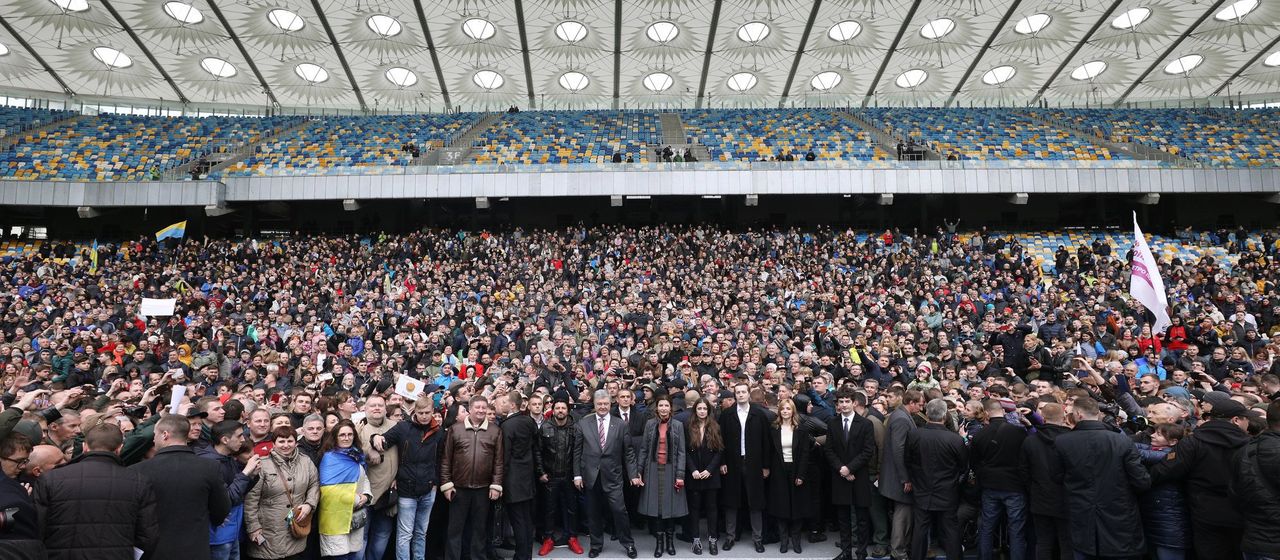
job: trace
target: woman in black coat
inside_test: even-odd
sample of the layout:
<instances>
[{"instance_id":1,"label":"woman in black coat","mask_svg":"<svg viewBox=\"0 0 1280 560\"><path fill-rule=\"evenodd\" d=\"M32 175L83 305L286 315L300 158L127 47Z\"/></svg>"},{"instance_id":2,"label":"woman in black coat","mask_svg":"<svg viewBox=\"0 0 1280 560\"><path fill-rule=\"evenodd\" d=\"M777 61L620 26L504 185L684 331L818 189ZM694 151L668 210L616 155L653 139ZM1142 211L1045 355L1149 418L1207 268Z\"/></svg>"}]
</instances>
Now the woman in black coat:
<instances>
[{"instance_id":1,"label":"woman in black coat","mask_svg":"<svg viewBox=\"0 0 1280 560\"><path fill-rule=\"evenodd\" d=\"M813 490L817 481L813 471L814 440L811 434L801 426L800 417L793 399L783 399L779 403L771 434L773 451L770 458L770 476L768 480L768 494L769 514L779 523L780 553L787 553L790 548L799 554L802 550L800 534L805 520L812 516L816 497Z\"/></svg>"},{"instance_id":2,"label":"woman in black coat","mask_svg":"<svg viewBox=\"0 0 1280 560\"><path fill-rule=\"evenodd\" d=\"M686 534L693 535L693 554L702 554L703 541L709 533L708 549L711 555L717 555L716 527L718 523L721 455L724 447L719 424L711 414L712 408L706 400L698 399L691 406L692 413L686 428L686 439L688 448L686 462L686 485L688 510ZM706 519L705 528L700 527L699 521Z\"/></svg>"}]
</instances>

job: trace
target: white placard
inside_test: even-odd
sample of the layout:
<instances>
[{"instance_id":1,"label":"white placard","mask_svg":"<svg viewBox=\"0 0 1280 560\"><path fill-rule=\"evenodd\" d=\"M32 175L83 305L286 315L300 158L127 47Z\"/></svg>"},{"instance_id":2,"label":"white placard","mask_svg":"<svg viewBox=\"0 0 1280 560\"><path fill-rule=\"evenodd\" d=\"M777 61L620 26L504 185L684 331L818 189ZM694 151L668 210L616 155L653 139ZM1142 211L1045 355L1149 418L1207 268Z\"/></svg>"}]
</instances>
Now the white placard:
<instances>
[{"instance_id":1,"label":"white placard","mask_svg":"<svg viewBox=\"0 0 1280 560\"><path fill-rule=\"evenodd\" d=\"M171 397L169 405L169 412L172 414L178 414L180 406L185 395L187 388L185 385L174 385L171 389Z\"/></svg>"},{"instance_id":2,"label":"white placard","mask_svg":"<svg viewBox=\"0 0 1280 560\"><path fill-rule=\"evenodd\" d=\"M400 375L397 381L395 389L395 393L400 395L409 400L416 400L422 396L426 383L408 375Z\"/></svg>"},{"instance_id":3,"label":"white placard","mask_svg":"<svg viewBox=\"0 0 1280 560\"><path fill-rule=\"evenodd\" d=\"M176 299L163 299L143 298L141 303L140 314L147 317L171 316L175 314Z\"/></svg>"}]
</instances>

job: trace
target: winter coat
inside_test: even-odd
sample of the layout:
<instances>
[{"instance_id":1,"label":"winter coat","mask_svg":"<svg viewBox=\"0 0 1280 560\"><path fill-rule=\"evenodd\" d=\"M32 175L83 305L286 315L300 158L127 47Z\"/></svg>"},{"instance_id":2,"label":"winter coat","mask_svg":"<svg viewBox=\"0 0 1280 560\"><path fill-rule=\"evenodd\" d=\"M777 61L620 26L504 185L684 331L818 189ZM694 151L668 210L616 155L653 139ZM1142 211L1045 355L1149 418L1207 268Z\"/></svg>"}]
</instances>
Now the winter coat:
<instances>
[{"instance_id":1,"label":"winter coat","mask_svg":"<svg viewBox=\"0 0 1280 560\"><path fill-rule=\"evenodd\" d=\"M970 463L977 478L978 486L984 490L994 490L1016 492L1023 492L1026 484L1020 477L1019 469L1021 461L1023 443L1027 437L1026 431L1021 427L1008 423L1004 417L991 418L987 426L974 435L970 443L971 449Z\"/></svg>"},{"instance_id":2,"label":"winter coat","mask_svg":"<svg viewBox=\"0 0 1280 560\"><path fill-rule=\"evenodd\" d=\"M503 420L500 424L503 439L504 465L503 498L506 503L518 503L534 499L537 486L538 463L540 458L539 439L537 422L528 414L517 414Z\"/></svg>"},{"instance_id":3,"label":"winter coat","mask_svg":"<svg viewBox=\"0 0 1280 560\"><path fill-rule=\"evenodd\" d=\"M899 407L890 414L886 420L886 433L884 439L881 470L879 480L879 489L882 495L898 503L911 503L911 496L904 491L903 483L910 480L905 461L905 443L908 432L917 428L915 422L904 407Z\"/></svg>"},{"instance_id":4,"label":"winter coat","mask_svg":"<svg viewBox=\"0 0 1280 560\"><path fill-rule=\"evenodd\" d=\"M151 482L142 473L126 469L113 453L95 451L83 454L70 463L43 475L34 492L42 534L49 560L133 560L135 547L149 553L155 549L158 535L155 494Z\"/></svg>"},{"instance_id":5,"label":"winter coat","mask_svg":"<svg viewBox=\"0 0 1280 560\"><path fill-rule=\"evenodd\" d=\"M1078 423L1072 431L1059 435L1053 443L1057 449L1070 526L1071 541L1076 552L1096 556L1119 557L1139 556L1146 551L1142 527L1138 514L1138 493L1150 487L1151 479L1131 441L1124 435L1112 431L1100 421L1086 420Z\"/></svg>"},{"instance_id":6,"label":"winter coat","mask_svg":"<svg viewBox=\"0 0 1280 560\"><path fill-rule=\"evenodd\" d=\"M1233 455L1249 441L1248 434L1228 420L1212 419L1196 428L1194 432L1179 442L1165 459L1151 468L1152 483L1159 484L1172 481L1181 483L1184 487L1192 519L1206 525L1226 527L1240 527L1243 522L1238 503L1234 502L1229 491L1229 482L1235 470Z\"/></svg>"},{"instance_id":7,"label":"winter coat","mask_svg":"<svg viewBox=\"0 0 1280 560\"><path fill-rule=\"evenodd\" d=\"M1233 499L1240 505L1244 518L1244 536L1241 547L1244 552L1269 556L1280 556L1280 482L1276 477L1280 470L1280 432L1274 431L1265 432L1243 447L1232 462L1236 467L1231 488Z\"/></svg>"},{"instance_id":8,"label":"winter coat","mask_svg":"<svg viewBox=\"0 0 1280 560\"><path fill-rule=\"evenodd\" d=\"M764 511L766 495L763 469L768 468L768 460L771 455L770 427L764 409L752 405L747 413L745 435L735 406L723 411L720 416L721 433L725 447L722 457L723 463L728 469L722 480L721 507ZM744 435L746 454L742 455ZM741 491L745 486L746 492Z\"/></svg>"},{"instance_id":9,"label":"winter coat","mask_svg":"<svg viewBox=\"0 0 1280 560\"><path fill-rule=\"evenodd\" d=\"M212 526L210 537L210 544L225 544L237 539L243 523L243 502L249 491L256 481L256 477L251 477L243 473L243 469L235 457L223 455L217 452L212 446L195 449L195 453L198 457L215 462L220 470L220 475L231 503L231 512L221 524Z\"/></svg>"},{"instance_id":10,"label":"winter coat","mask_svg":"<svg viewBox=\"0 0 1280 560\"><path fill-rule=\"evenodd\" d=\"M399 422L384 434L385 442L384 447L398 447L399 465L396 477L397 492L399 496L415 498L425 496L439 484L439 474L438 470L445 432L438 424L431 426L415 423L407 419Z\"/></svg>"},{"instance_id":11,"label":"winter coat","mask_svg":"<svg viewBox=\"0 0 1280 560\"><path fill-rule=\"evenodd\" d=\"M1140 496L1140 509L1148 544L1155 547L1182 549L1190 548L1190 543L1187 537L1190 533L1189 514L1187 510L1185 497L1181 488L1175 481L1155 484ZM1154 449L1150 444L1134 443L1145 465L1152 465L1163 461L1170 452L1170 449Z\"/></svg>"},{"instance_id":12,"label":"winter coat","mask_svg":"<svg viewBox=\"0 0 1280 560\"><path fill-rule=\"evenodd\" d=\"M815 462L823 459L820 449L816 448L813 436L802 423L792 431L791 452L791 462L784 462L781 429L776 427L771 430L772 450L769 467L771 471L768 481L768 513L776 519L797 520L815 517L813 504L819 502L818 490L821 486ZM799 486L794 485L797 480L803 483Z\"/></svg>"},{"instance_id":13,"label":"winter coat","mask_svg":"<svg viewBox=\"0 0 1280 560\"><path fill-rule=\"evenodd\" d=\"M244 525L247 535L261 529L265 543L261 545L246 540L246 553L249 557L267 560L288 557L302 552L307 544L307 538L297 539L292 537L287 519L290 509L290 496L294 506L309 505L312 516L317 510L319 499L319 481L317 469L305 455L297 450L289 459L274 451L260 463L259 480L250 491L244 501ZM286 496L285 489L286 482L290 493Z\"/></svg>"},{"instance_id":14,"label":"winter coat","mask_svg":"<svg viewBox=\"0 0 1280 560\"><path fill-rule=\"evenodd\" d=\"M1063 518L1067 516L1060 471L1061 467L1055 443L1057 437L1070 431L1069 427L1050 424L1045 424L1038 427L1036 433L1028 436L1023 443L1019 478L1025 482L1029 493L1029 510L1035 515Z\"/></svg>"},{"instance_id":15,"label":"winter coat","mask_svg":"<svg viewBox=\"0 0 1280 560\"><path fill-rule=\"evenodd\" d=\"M915 508L931 511L954 511L960 506L960 489L968 473L968 453L962 437L940 424L928 424L907 434L905 451L906 462L912 485L912 499Z\"/></svg>"},{"instance_id":16,"label":"winter coat","mask_svg":"<svg viewBox=\"0 0 1280 560\"><path fill-rule=\"evenodd\" d=\"M391 506L395 505L395 495L388 495L392 482L396 479L399 461L398 450L394 447L389 447L383 452L379 453L379 460L376 464L370 459L368 460L367 473L370 479L373 499L373 504L377 509L384 510ZM373 450L371 439L374 434L383 434L391 429L395 423L385 418L381 426L375 426L366 419L362 419L356 426L362 449Z\"/></svg>"},{"instance_id":17,"label":"winter coat","mask_svg":"<svg viewBox=\"0 0 1280 560\"><path fill-rule=\"evenodd\" d=\"M721 484L720 466L722 459L722 450L714 450L709 448L705 441L698 447L693 446L691 434L686 433L686 438L689 442L686 457L686 473L691 473L695 471L707 471L710 476L703 480L698 480L686 475L686 488L691 491L716 490L720 488ZM710 417L707 422L715 422ZM686 428L687 432L692 428Z\"/></svg>"},{"instance_id":18,"label":"winter coat","mask_svg":"<svg viewBox=\"0 0 1280 560\"><path fill-rule=\"evenodd\" d=\"M848 439L843 436L843 415L837 414L827 420L827 435L822 451L829 466L831 501L834 505L855 505L859 507L869 507L874 490L872 471L877 449L874 424L871 419L854 414L850 424ZM841 467L847 467L854 477L852 482L841 477L839 473Z\"/></svg>"},{"instance_id":19,"label":"winter coat","mask_svg":"<svg viewBox=\"0 0 1280 560\"><path fill-rule=\"evenodd\" d=\"M658 418L651 418L646 422L640 446L637 450L637 463L641 471L644 485L641 489L638 505L638 512L643 515L664 519L679 518L688 514L688 510L685 490L677 491L675 487L676 480L684 481L686 473L686 446L684 428L680 421L671 418L668 423L666 445L666 466L658 464L659 422Z\"/></svg>"},{"instance_id":20,"label":"winter coat","mask_svg":"<svg viewBox=\"0 0 1280 560\"><path fill-rule=\"evenodd\" d=\"M232 508L218 466L197 456L190 447L183 445L165 447L156 451L155 455L150 459L129 467L131 471L142 473L149 479L156 496L156 512L159 525L159 537L155 550L143 558L152 559L179 558L185 560L206 560L210 557L209 528L223 522Z\"/></svg>"}]
</instances>

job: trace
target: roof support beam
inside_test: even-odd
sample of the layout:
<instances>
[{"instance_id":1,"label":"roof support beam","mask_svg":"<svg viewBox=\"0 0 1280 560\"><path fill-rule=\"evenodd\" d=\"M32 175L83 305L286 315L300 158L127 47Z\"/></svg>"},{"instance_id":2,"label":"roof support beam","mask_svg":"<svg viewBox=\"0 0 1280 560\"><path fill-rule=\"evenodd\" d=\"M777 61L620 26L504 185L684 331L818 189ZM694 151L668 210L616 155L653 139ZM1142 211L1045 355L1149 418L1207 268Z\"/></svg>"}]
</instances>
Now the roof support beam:
<instances>
[{"instance_id":1,"label":"roof support beam","mask_svg":"<svg viewBox=\"0 0 1280 560\"><path fill-rule=\"evenodd\" d=\"M1196 21L1171 44L1159 58L1155 59L1151 65L1115 100L1114 105L1119 107L1128 97L1164 60L1174 52L1189 35L1193 32L1211 15L1221 7L1225 0L1216 0Z\"/></svg>"},{"instance_id":2,"label":"roof support beam","mask_svg":"<svg viewBox=\"0 0 1280 560\"><path fill-rule=\"evenodd\" d=\"M1243 65L1235 72L1220 86L1214 90L1210 97L1217 96L1248 69L1273 50L1280 41L1280 34L1277 37L1261 48Z\"/></svg>"},{"instance_id":3,"label":"roof support beam","mask_svg":"<svg viewBox=\"0 0 1280 560\"><path fill-rule=\"evenodd\" d=\"M157 70L174 91L180 101L185 105L190 102L167 71L162 67L146 45L114 7L110 0L101 0L103 5L122 28L130 37L143 53L148 60Z\"/></svg>"},{"instance_id":4,"label":"roof support beam","mask_svg":"<svg viewBox=\"0 0 1280 560\"><path fill-rule=\"evenodd\" d=\"M446 111L452 111L452 105L435 44L432 36L421 0L414 0L414 5L420 25L422 29L441 95L446 107Z\"/></svg>"},{"instance_id":5,"label":"roof support beam","mask_svg":"<svg viewBox=\"0 0 1280 560\"><path fill-rule=\"evenodd\" d=\"M1063 70L1068 66L1083 47L1090 41L1092 37L1111 17L1113 13L1117 10L1124 0L1115 0L1090 29L1081 39L1050 76L1037 92L1028 105L1035 105L1056 80Z\"/></svg>"},{"instance_id":6,"label":"roof support beam","mask_svg":"<svg viewBox=\"0 0 1280 560\"><path fill-rule=\"evenodd\" d=\"M714 44L718 26L718 21L720 16L722 5L722 0L714 0L712 15L709 25L707 44L704 54L703 66L701 72L697 97L695 103L695 108L702 108L705 98L706 87L714 48Z\"/></svg>"},{"instance_id":7,"label":"roof support beam","mask_svg":"<svg viewBox=\"0 0 1280 560\"><path fill-rule=\"evenodd\" d=\"M523 0L514 0L516 14L525 74L526 80L526 85L529 107L540 108L536 106L533 80L528 42L526 28L526 22L523 7Z\"/></svg>"},{"instance_id":8,"label":"roof support beam","mask_svg":"<svg viewBox=\"0 0 1280 560\"><path fill-rule=\"evenodd\" d=\"M254 75L259 82L264 92L273 105L279 105L278 101L265 78L250 55L242 42L218 6L215 0L206 0L208 5L233 42Z\"/></svg>"},{"instance_id":9,"label":"roof support beam","mask_svg":"<svg viewBox=\"0 0 1280 560\"><path fill-rule=\"evenodd\" d=\"M944 105L946 107L950 107L960 93L972 74L977 68L985 54L1005 27L1020 5L1021 0L1014 0L1005 14L982 47L974 57L970 65L962 77L957 83L953 91Z\"/></svg>"},{"instance_id":10,"label":"roof support beam","mask_svg":"<svg viewBox=\"0 0 1280 560\"><path fill-rule=\"evenodd\" d=\"M368 107L357 82L339 43L339 42L318 0L311 0L311 4L325 31L349 81L351 87L360 105L362 111L368 112Z\"/></svg>"},{"instance_id":11,"label":"roof support beam","mask_svg":"<svg viewBox=\"0 0 1280 560\"><path fill-rule=\"evenodd\" d=\"M0 26L3 26L8 32L43 68L59 85L65 94L73 97L75 93L60 76L17 31L7 20L3 15L0 15Z\"/></svg>"},{"instance_id":12,"label":"roof support beam","mask_svg":"<svg viewBox=\"0 0 1280 560\"><path fill-rule=\"evenodd\" d=\"M784 89L779 104L780 109L784 107L789 96L798 67L805 52L808 40L814 25L823 0L814 0L813 5L803 32L787 78L785 82Z\"/></svg>"},{"instance_id":13,"label":"roof support beam","mask_svg":"<svg viewBox=\"0 0 1280 560\"><path fill-rule=\"evenodd\" d=\"M877 87L887 68L891 59L907 30L910 26L916 13L923 0L915 0L904 19L900 28L893 41L889 47L883 60L877 71L861 104L862 107L866 107L874 95Z\"/></svg>"},{"instance_id":14,"label":"roof support beam","mask_svg":"<svg viewBox=\"0 0 1280 560\"><path fill-rule=\"evenodd\" d=\"M622 0L615 0L614 50L613 95L613 101L612 105L613 109L619 109L620 95L620 81L622 42L622 16L623 4Z\"/></svg>"}]
</instances>

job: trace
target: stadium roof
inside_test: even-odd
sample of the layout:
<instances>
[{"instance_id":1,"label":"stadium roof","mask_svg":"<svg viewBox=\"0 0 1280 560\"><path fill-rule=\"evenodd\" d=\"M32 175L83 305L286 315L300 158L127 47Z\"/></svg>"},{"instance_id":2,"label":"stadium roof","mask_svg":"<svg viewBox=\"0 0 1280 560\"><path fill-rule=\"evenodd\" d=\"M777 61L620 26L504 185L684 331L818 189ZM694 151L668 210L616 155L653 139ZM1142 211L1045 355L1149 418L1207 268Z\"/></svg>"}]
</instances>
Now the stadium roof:
<instances>
[{"instance_id":1,"label":"stadium roof","mask_svg":"<svg viewBox=\"0 0 1280 560\"><path fill-rule=\"evenodd\" d=\"M776 106L780 104L925 105L1026 105L1044 99L1055 104L1198 99L1229 94L1270 94L1280 91L1280 0L645 0L0 0L0 78L9 88L104 97L236 105L425 111L540 106L545 108L694 106Z\"/></svg>"}]
</instances>

